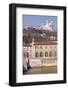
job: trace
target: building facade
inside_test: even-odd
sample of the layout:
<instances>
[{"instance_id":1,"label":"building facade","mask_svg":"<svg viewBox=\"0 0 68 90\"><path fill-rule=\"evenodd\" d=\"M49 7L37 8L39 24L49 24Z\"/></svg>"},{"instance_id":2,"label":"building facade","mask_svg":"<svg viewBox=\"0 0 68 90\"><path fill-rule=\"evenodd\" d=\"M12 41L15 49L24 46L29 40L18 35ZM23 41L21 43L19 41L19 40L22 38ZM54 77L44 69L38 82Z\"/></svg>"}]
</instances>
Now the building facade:
<instances>
[{"instance_id":1,"label":"building facade","mask_svg":"<svg viewBox=\"0 0 68 90\"><path fill-rule=\"evenodd\" d=\"M56 59L57 57L57 42L55 41L49 41L45 42L32 42L31 45L26 46L28 45L24 46L24 50L23 50L25 54L25 57L34 58L47 59Z\"/></svg>"}]
</instances>

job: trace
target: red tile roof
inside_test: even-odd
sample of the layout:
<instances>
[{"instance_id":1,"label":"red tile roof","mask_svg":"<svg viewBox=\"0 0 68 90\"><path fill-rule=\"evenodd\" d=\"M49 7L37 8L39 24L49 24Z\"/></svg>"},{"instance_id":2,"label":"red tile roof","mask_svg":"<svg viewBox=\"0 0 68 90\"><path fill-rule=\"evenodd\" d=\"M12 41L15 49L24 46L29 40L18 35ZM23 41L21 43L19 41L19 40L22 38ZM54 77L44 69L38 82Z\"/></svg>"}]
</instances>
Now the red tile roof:
<instances>
[{"instance_id":1,"label":"red tile roof","mask_svg":"<svg viewBox=\"0 0 68 90\"><path fill-rule=\"evenodd\" d=\"M57 45L57 41L48 41L44 42L34 42L33 46L34 45ZM32 44L25 44L22 46L28 47L32 47Z\"/></svg>"},{"instance_id":2,"label":"red tile roof","mask_svg":"<svg viewBox=\"0 0 68 90\"><path fill-rule=\"evenodd\" d=\"M55 42L51 41L47 41L45 42L34 42L34 45L56 45L58 43L54 41Z\"/></svg>"}]
</instances>

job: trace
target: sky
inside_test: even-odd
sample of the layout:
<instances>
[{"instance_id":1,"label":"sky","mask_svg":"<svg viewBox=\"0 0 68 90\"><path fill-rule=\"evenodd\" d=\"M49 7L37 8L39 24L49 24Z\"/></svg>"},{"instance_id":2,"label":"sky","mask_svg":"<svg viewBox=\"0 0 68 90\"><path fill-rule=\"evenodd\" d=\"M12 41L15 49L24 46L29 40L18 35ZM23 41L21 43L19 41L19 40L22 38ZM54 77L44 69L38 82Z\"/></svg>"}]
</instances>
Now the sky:
<instances>
[{"instance_id":1,"label":"sky","mask_svg":"<svg viewBox=\"0 0 68 90\"><path fill-rule=\"evenodd\" d=\"M46 24L47 19L48 21L51 22L52 22L53 28L55 30L57 30L57 16L47 16L35 15L23 15L23 24L25 28L26 26L29 27L38 27L42 25L42 24Z\"/></svg>"}]
</instances>

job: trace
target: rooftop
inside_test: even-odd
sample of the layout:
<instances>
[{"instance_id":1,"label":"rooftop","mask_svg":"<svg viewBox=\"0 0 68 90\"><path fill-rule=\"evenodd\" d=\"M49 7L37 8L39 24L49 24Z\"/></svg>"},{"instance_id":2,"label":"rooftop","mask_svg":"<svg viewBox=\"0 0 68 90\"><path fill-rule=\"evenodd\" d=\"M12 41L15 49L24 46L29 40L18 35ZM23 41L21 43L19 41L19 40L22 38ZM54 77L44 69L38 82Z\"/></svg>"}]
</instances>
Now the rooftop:
<instances>
[{"instance_id":1,"label":"rooftop","mask_svg":"<svg viewBox=\"0 0 68 90\"><path fill-rule=\"evenodd\" d=\"M56 42L51 41L47 41L45 42L34 42L34 45L56 45L58 43Z\"/></svg>"},{"instance_id":2,"label":"rooftop","mask_svg":"<svg viewBox=\"0 0 68 90\"><path fill-rule=\"evenodd\" d=\"M57 45L57 41L47 41L45 42L33 42L33 45ZM23 44L23 46L28 47L32 47L32 43L28 44Z\"/></svg>"}]
</instances>

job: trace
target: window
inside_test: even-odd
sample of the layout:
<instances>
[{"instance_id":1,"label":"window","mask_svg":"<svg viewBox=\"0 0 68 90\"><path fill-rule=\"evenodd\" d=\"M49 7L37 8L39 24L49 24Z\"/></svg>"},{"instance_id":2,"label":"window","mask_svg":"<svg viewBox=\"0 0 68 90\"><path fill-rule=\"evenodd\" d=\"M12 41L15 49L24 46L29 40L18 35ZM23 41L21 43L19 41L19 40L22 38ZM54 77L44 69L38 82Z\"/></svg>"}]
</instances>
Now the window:
<instances>
[{"instance_id":1,"label":"window","mask_svg":"<svg viewBox=\"0 0 68 90\"><path fill-rule=\"evenodd\" d=\"M51 57L53 56L52 51L49 52L49 53L50 58Z\"/></svg>"},{"instance_id":2,"label":"window","mask_svg":"<svg viewBox=\"0 0 68 90\"><path fill-rule=\"evenodd\" d=\"M54 52L54 56L57 56L57 52L55 50Z\"/></svg>"},{"instance_id":3,"label":"window","mask_svg":"<svg viewBox=\"0 0 68 90\"><path fill-rule=\"evenodd\" d=\"M37 51L35 54L35 57L38 57L39 56Z\"/></svg>"},{"instance_id":4,"label":"window","mask_svg":"<svg viewBox=\"0 0 68 90\"><path fill-rule=\"evenodd\" d=\"M40 50L41 49L44 47L40 46Z\"/></svg>"},{"instance_id":5,"label":"window","mask_svg":"<svg viewBox=\"0 0 68 90\"><path fill-rule=\"evenodd\" d=\"M45 46L45 50L47 47L48 46Z\"/></svg>"},{"instance_id":6,"label":"window","mask_svg":"<svg viewBox=\"0 0 68 90\"><path fill-rule=\"evenodd\" d=\"M56 46L53 47L56 48Z\"/></svg>"},{"instance_id":7,"label":"window","mask_svg":"<svg viewBox=\"0 0 68 90\"><path fill-rule=\"evenodd\" d=\"M40 51L40 57L44 56L43 55L42 51L41 53Z\"/></svg>"},{"instance_id":8,"label":"window","mask_svg":"<svg viewBox=\"0 0 68 90\"><path fill-rule=\"evenodd\" d=\"M50 48L52 48L52 45L50 45Z\"/></svg>"},{"instance_id":9,"label":"window","mask_svg":"<svg viewBox=\"0 0 68 90\"><path fill-rule=\"evenodd\" d=\"M37 46L35 46L35 49L39 49L39 47Z\"/></svg>"},{"instance_id":10,"label":"window","mask_svg":"<svg viewBox=\"0 0 68 90\"><path fill-rule=\"evenodd\" d=\"M48 57L48 52L45 52L45 57Z\"/></svg>"}]
</instances>

